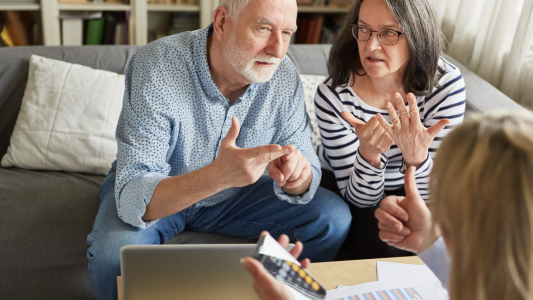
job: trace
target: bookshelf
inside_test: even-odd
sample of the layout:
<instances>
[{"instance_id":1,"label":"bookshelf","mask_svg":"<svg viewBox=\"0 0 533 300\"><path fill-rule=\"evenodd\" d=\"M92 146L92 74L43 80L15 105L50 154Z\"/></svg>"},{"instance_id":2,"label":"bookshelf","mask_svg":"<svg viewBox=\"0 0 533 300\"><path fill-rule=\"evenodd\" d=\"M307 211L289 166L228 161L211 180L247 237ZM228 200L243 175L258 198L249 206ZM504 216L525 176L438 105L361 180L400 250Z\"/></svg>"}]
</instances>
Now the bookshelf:
<instances>
[{"instance_id":1,"label":"bookshelf","mask_svg":"<svg viewBox=\"0 0 533 300\"><path fill-rule=\"evenodd\" d=\"M132 8L131 5L126 4L106 3L95 3L79 4L63 3L59 3L57 8L61 11L131 11Z\"/></svg>"},{"instance_id":2,"label":"bookshelf","mask_svg":"<svg viewBox=\"0 0 533 300\"><path fill-rule=\"evenodd\" d=\"M12 4L0 3L0 11L14 10L15 11L32 11L40 16L43 39L43 44L49 46L54 46L61 45L61 37L60 14L67 12L80 12L84 11L93 12L99 11L104 12L129 12L132 22L130 28L133 32L129 43L133 45L145 45L148 41L148 33L154 26L157 28L161 27L162 22L170 19L172 14L177 12L188 13L197 13L199 20L199 28L203 28L209 25L212 20L212 14L214 10L218 5L218 0L196 0L196 4L150 4L145 0L129 0L129 4L125 4L98 2L90 2L82 4L70 3L59 3L58 0L39 0L40 3L16 4ZM349 8L335 7L321 6L300 6L298 11L299 15L306 16L316 14L328 15L343 14L347 12Z\"/></svg>"},{"instance_id":3,"label":"bookshelf","mask_svg":"<svg viewBox=\"0 0 533 300\"><path fill-rule=\"evenodd\" d=\"M16 4L4 3L0 3L0 11L6 11L10 10L19 11L39 11L40 9L40 4Z\"/></svg>"},{"instance_id":4,"label":"bookshelf","mask_svg":"<svg viewBox=\"0 0 533 300\"><path fill-rule=\"evenodd\" d=\"M147 7L147 11L168 12L200 12L200 6L198 5L174 5L154 4L148 4Z\"/></svg>"}]
</instances>

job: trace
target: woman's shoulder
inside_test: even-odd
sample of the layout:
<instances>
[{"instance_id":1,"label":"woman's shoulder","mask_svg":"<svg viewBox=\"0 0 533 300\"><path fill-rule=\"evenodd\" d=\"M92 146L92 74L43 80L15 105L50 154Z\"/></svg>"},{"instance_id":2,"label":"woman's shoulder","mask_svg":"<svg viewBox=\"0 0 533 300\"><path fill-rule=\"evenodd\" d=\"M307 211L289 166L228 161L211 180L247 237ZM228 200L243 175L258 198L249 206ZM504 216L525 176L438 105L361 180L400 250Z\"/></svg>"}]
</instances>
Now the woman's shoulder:
<instances>
[{"instance_id":1,"label":"woman's shoulder","mask_svg":"<svg viewBox=\"0 0 533 300\"><path fill-rule=\"evenodd\" d=\"M327 76L317 88L317 97L323 97L327 98L331 100L343 102L348 101L355 102L359 102L360 100L359 98L354 92L348 85L344 86L340 86L332 87L332 80L330 76Z\"/></svg>"},{"instance_id":2,"label":"woman's shoulder","mask_svg":"<svg viewBox=\"0 0 533 300\"><path fill-rule=\"evenodd\" d=\"M450 81L450 80L454 80L462 79L462 75L460 69L447 60L445 57L441 56L440 55L438 63L437 74L439 78L439 84L446 83Z\"/></svg>"},{"instance_id":3,"label":"woman's shoulder","mask_svg":"<svg viewBox=\"0 0 533 300\"><path fill-rule=\"evenodd\" d=\"M439 79L437 84L430 95L426 96L426 100L445 97L448 93L455 93L459 92L464 91L465 87L465 83L462 75L460 69L441 56L438 63L437 75ZM439 95L442 97L437 97Z\"/></svg>"}]
</instances>

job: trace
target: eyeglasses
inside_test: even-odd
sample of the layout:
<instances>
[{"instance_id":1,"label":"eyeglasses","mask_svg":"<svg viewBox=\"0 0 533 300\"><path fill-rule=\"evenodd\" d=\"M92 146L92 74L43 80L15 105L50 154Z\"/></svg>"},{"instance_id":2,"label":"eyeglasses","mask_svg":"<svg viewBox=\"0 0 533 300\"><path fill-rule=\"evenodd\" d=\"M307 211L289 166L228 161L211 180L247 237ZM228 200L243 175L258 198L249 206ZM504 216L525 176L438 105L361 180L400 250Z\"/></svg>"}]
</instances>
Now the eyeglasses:
<instances>
[{"instance_id":1,"label":"eyeglasses","mask_svg":"<svg viewBox=\"0 0 533 300\"><path fill-rule=\"evenodd\" d=\"M395 45L398 43L400 35L404 34L406 32L402 32L384 28L380 29L377 31L373 31L368 27L355 24L352 24L352 33L355 39L359 41L364 42L369 40L372 34L372 32L376 32L379 39L381 43L388 45Z\"/></svg>"}]
</instances>

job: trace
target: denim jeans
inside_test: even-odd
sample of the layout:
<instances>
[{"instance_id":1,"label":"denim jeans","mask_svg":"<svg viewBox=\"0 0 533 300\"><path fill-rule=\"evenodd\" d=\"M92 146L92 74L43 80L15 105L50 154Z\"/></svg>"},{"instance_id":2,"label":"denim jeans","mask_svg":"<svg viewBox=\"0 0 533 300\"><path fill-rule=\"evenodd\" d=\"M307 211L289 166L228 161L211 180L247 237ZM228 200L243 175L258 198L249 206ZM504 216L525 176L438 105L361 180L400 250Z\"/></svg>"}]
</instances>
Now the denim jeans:
<instances>
[{"instance_id":1,"label":"denim jeans","mask_svg":"<svg viewBox=\"0 0 533 300\"><path fill-rule=\"evenodd\" d=\"M263 230L269 231L272 236L276 238L282 234L287 234L292 242L300 241L305 245L301 258L307 257L316 262L332 260L348 234L351 222L350 210L347 205L339 196L320 187L311 201L304 205L295 205L279 200L272 189L273 181L269 176L263 176L255 183L244 188L235 196L219 204L209 207L191 207L162 219L146 229L141 229L125 223L118 217L114 192L115 172L109 172L100 190L101 200L100 207L92 231L88 236L87 242L90 246L87 252L88 266L94 291L98 299L117 299L117 286L116 277L120 275L120 248L126 245L162 244L185 229L189 231L213 233L247 239L256 239Z\"/></svg>"}]
</instances>

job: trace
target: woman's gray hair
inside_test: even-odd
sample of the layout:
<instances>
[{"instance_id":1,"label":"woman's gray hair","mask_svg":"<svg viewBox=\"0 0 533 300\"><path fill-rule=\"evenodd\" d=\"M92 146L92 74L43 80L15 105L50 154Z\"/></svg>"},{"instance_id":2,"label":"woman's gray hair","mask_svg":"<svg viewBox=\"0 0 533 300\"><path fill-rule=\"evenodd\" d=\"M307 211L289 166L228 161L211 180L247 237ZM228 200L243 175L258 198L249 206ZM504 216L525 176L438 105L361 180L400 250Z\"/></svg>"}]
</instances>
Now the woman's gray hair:
<instances>
[{"instance_id":1,"label":"woman's gray hair","mask_svg":"<svg viewBox=\"0 0 533 300\"><path fill-rule=\"evenodd\" d=\"M236 23L237 22L239 13L241 12L244 7L248 4L250 0L219 0L219 6L221 6L225 7L228 11L231 20Z\"/></svg>"},{"instance_id":2,"label":"woman's gray hair","mask_svg":"<svg viewBox=\"0 0 533 300\"><path fill-rule=\"evenodd\" d=\"M444 37L441 32L430 4L428 0L383 0L388 6L392 14L396 19L406 36L408 43L410 58L403 80L403 86L406 93L410 92L418 96L430 95L434 87L438 86L439 77L437 71L439 58L444 48ZM360 59L358 45L352 34L352 24L357 24L361 5L364 0L354 0L353 6L344 20L341 28L331 50L328 62L328 71L331 78L333 87L349 85L353 75L365 76L359 72L364 70Z\"/></svg>"}]
</instances>

